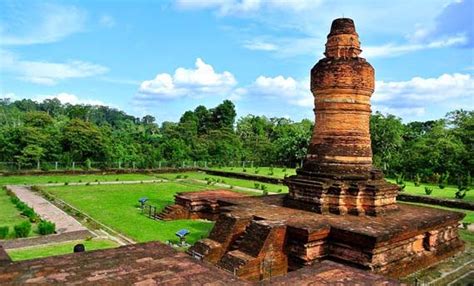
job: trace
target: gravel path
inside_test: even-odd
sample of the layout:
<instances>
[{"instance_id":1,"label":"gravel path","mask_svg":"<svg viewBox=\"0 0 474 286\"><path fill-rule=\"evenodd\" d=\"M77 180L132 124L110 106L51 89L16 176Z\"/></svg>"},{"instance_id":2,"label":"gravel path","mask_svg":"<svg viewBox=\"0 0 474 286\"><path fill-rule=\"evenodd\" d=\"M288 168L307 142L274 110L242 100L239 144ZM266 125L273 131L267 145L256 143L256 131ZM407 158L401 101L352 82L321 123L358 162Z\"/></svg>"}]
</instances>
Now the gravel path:
<instances>
[{"instance_id":1,"label":"gravel path","mask_svg":"<svg viewBox=\"0 0 474 286\"><path fill-rule=\"evenodd\" d=\"M10 185L6 188L12 191L18 198L29 206L33 208L38 215L42 218L54 222L56 225L56 232L59 234L63 233L87 230L87 228L85 227L75 219L48 201L39 195L30 190L28 187L15 185Z\"/></svg>"}]
</instances>

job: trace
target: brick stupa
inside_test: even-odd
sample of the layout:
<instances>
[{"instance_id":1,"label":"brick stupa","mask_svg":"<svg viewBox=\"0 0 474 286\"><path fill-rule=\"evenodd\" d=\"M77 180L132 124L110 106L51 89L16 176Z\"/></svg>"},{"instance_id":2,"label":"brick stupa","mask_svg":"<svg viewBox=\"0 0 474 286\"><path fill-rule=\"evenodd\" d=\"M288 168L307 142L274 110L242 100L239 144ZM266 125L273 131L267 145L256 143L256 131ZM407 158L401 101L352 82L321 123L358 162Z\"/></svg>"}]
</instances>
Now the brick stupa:
<instances>
[{"instance_id":1,"label":"brick stupa","mask_svg":"<svg viewBox=\"0 0 474 286\"><path fill-rule=\"evenodd\" d=\"M325 55L311 70L311 90L315 99L315 126L305 161L301 169L297 170L297 175L285 180L289 188L288 205L300 207L323 213L376 215L397 209L396 200L398 186L384 181L382 172L373 168L369 125L371 112L370 98L374 90L374 69L365 59L358 57L361 52L359 38L352 19L342 18L334 21L327 41Z\"/></svg>"},{"instance_id":2,"label":"brick stupa","mask_svg":"<svg viewBox=\"0 0 474 286\"><path fill-rule=\"evenodd\" d=\"M458 224L465 214L438 209L395 203L399 187L384 180L382 172L373 168L369 127L370 111L370 98L374 89L374 69L365 59L358 57L361 52L359 40L352 19L343 18L333 21L326 46L325 58L319 61L311 71L311 90L315 98L316 123L306 159L296 175L284 180L289 187L289 194L256 197L226 198L217 201L220 214L208 238L199 241L187 251L194 257L211 263L245 280L262 280L308 266L317 267L320 260L333 260L373 272L395 277L400 277L436 263L463 250L464 245L458 234Z\"/></svg>"}]
</instances>

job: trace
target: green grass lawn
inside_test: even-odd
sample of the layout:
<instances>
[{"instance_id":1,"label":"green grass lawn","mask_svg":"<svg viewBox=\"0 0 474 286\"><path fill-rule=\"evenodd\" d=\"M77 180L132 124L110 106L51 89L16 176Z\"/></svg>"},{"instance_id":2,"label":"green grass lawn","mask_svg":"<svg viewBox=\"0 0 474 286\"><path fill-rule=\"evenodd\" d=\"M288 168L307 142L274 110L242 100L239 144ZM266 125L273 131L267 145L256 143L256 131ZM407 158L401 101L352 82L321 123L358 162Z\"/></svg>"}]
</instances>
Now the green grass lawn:
<instances>
[{"instance_id":1,"label":"green grass lawn","mask_svg":"<svg viewBox=\"0 0 474 286\"><path fill-rule=\"evenodd\" d=\"M0 189L0 227L9 226L9 234L6 239L15 238L14 230L14 226L24 221L27 221L28 219L20 214L20 211L16 209L15 205L10 201L10 195L9 197L4 189ZM37 227L36 224L32 224L32 231L30 232L30 236L37 235L36 230Z\"/></svg>"},{"instance_id":2,"label":"green grass lawn","mask_svg":"<svg viewBox=\"0 0 474 286\"><path fill-rule=\"evenodd\" d=\"M67 202L95 219L121 233L139 242L143 242L157 240L164 242L168 240L176 241L175 232L183 228L187 229L191 232L187 240L192 243L206 236L212 227L214 223L204 221L192 220L158 221L149 218L142 214L139 206L138 199L142 197L149 197L149 204L162 208L174 202L174 195L178 192L203 190L203 186L168 182L170 183L148 184L118 185L63 186L43 188L55 196Z\"/></svg>"},{"instance_id":3,"label":"green grass lawn","mask_svg":"<svg viewBox=\"0 0 474 286\"><path fill-rule=\"evenodd\" d=\"M430 184L422 184L419 186L415 186L413 182L405 182L406 186L403 193L415 195L427 196L425 192L425 186L429 187L433 189L433 191L430 196L440 198L451 199L455 199L455 194L458 189L454 186L447 186L443 189L440 189L438 185ZM467 201L474 202L474 190L472 190L467 192L467 193L463 200ZM391 179L387 180L395 184L395 180Z\"/></svg>"},{"instance_id":4,"label":"green grass lawn","mask_svg":"<svg viewBox=\"0 0 474 286\"><path fill-rule=\"evenodd\" d=\"M258 175L279 178L283 178L286 176L296 175L296 169L292 168L280 168L274 167L272 171L270 167L248 167L244 168L240 167L214 167L210 169L213 169L223 171L241 173L243 173L251 175Z\"/></svg>"},{"instance_id":5,"label":"green grass lawn","mask_svg":"<svg viewBox=\"0 0 474 286\"><path fill-rule=\"evenodd\" d=\"M266 185L269 192L282 193L288 193L288 187L281 185L271 184L248 180L231 178L219 176L210 175L203 172L185 172L187 173L174 174L168 173L170 174L161 174L157 176L171 180L177 179L178 177L182 179L186 178L189 179L193 179L204 180L207 178L219 180L220 183L243 187L248 188L256 188L255 184Z\"/></svg>"},{"instance_id":6,"label":"green grass lawn","mask_svg":"<svg viewBox=\"0 0 474 286\"><path fill-rule=\"evenodd\" d=\"M62 183L66 182L70 183L75 182L95 182L96 180L101 182L110 181L116 181L117 179L120 181L130 181L151 180L156 179L156 176L152 174L109 174L103 175L97 174L99 175L39 175L17 176L0 176L0 185L14 184L12 185L26 184L30 185L34 184L57 183Z\"/></svg>"},{"instance_id":7,"label":"green grass lawn","mask_svg":"<svg viewBox=\"0 0 474 286\"><path fill-rule=\"evenodd\" d=\"M29 247L7 250L7 252L13 261L26 260L59 255L73 253L73 248L76 244L80 243L84 244L86 251L101 249L112 248L119 246L116 242L108 240L102 239L93 239L95 240L83 241L73 241L61 243L50 244L39 246Z\"/></svg>"}]
</instances>

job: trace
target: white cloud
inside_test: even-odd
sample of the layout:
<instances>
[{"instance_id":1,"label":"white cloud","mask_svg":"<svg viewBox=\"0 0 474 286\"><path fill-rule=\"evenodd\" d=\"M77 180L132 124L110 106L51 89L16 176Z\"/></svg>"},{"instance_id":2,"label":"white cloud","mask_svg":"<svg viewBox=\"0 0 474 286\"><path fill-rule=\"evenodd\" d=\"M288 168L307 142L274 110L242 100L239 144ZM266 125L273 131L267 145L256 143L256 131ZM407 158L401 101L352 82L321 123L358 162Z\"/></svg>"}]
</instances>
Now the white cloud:
<instances>
[{"instance_id":1,"label":"white cloud","mask_svg":"<svg viewBox=\"0 0 474 286\"><path fill-rule=\"evenodd\" d=\"M63 92L53 95L40 95L35 97L34 100L39 101L43 101L47 99L52 99L56 98L62 102L64 104L68 103L74 105L78 104L95 105L110 106L99 100L89 99L84 99L80 98L76 95L64 92Z\"/></svg>"},{"instance_id":2,"label":"white cloud","mask_svg":"<svg viewBox=\"0 0 474 286\"><path fill-rule=\"evenodd\" d=\"M407 43L398 45L390 43L379 46L368 46L363 49L362 56L367 58L386 57L390 57L397 56L408 53L421 50L431 49L442 48L461 45L467 43L467 38L463 35L456 36L440 40L436 40L431 42L425 43Z\"/></svg>"},{"instance_id":3,"label":"white cloud","mask_svg":"<svg viewBox=\"0 0 474 286\"><path fill-rule=\"evenodd\" d=\"M436 78L427 78L415 77L407 81L393 81L391 82L377 81L375 93L372 99L375 102L391 102L389 101L406 102L407 104L424 103L436 103L450 100L461 97L470 97L474 99L474 78L469 74L462 74L456 73L454 74L444 74Z\"/></svg>"},{"instance_id":4,"label":"white cloud","mask_svg":"<svg viewBox=\"0 0 474 286\"><path fill-rule=\"evenodd\" d=\"M16 94L12 92L8 92L0 95L0 99L10 99L12 101L20 99L16 96Z\"/></svg>"},{"instance_id":5,"label":"white cloud","mask_svg":"<svg viewBox=\"0 0 474 286\"><path fill-rule=\"evenodd\" d=\"M19 59L14 54L4 50L0 50L0 57L2 64L2 72L6 71L17 76L22 80L43 85L55 85L58 81L73 78L83 78L103 74L108 72L108 68L103 66L87 62L75 60L71 60L63 63L59 63L42 61L32 61Z\"/></svg>"},{"instance_id":6,"label":"white cloud","mask_svg":"<svg viewBox=\"0 0 474 286\"><path fill-rule=\"evenodd\" d=\"M274 44L258 40L252 40L250 41L246 41L243 46L244 47L251 50L271 51L279 50L278 49L278 47Z\"/></svg>"},{"instance_id":7,"label":"white cloud","mask_svg":"<svg viewBox=\"0 0 474 286\"><path fill-rule=\"evenodd\" d=\"M286 78L280 75L275 77L271 77L259 76L252 85L248 87L248 94L257 95L273 98L279 98L290 104L306 107L313 105L313 97L309 89L309 79L297 80L291 77Z\"/></svg>"},{"instance_id":8,"label":"white cloud","mask_svg":"<svg viewBox=\"0 0 474 286\"><path fill-rule=\"evenodd\" d=\"M474 102L474 78L469 74L462 74L456 73L454 74L444 74L438 77L432 78L427 78L415 77L407 81L395 81L389 82L381 81L377 81L375 91L372 100L374 106L374 110L391 113L400 116L412 116L416 117L424 114L427 109L450 109L454 99L456 101L465 100Z\"/></svg>"},{"instance_id":9,"label":"white cloud","mask_svg":"<svg viewBox=\"0 0 474 286\"><path fill-rule=\"evenodd\" d=\"M139 88L139 95L135 98L144 100L165 99L172 99L187 96L222 95L225 95L231 92L233 87L237 84L235 77L230 72L226 71L217 74L211 65L207 64L201 59L197 57L195 64L195 69L180 68L176 69L173 75L166 73L158 74L154 79L143 81Z\"/></svg>"},{"instance_id":10,"label":"white cloud","mask_svg":"<svg viewBox=\"0 0 474 286\"><path fill-rule=\"evenodd\" d=\"M23 7L21 3L3 12L6 15L0 23L0 38L3 45L29 45L56 42L72 34L82 30L86 19L86 14L81 10L73 6L64 6L49 4L38 2L28 2L28 6L25 2Z\"/></svg>"},{"instance_id":11,"label":"white cloud","mask_svg":"<svg viewBox=\"0 0 474 286\"><path fill-rule=\"evenodd\" d=\"M99 24L105 27L110 28L114 27L116 25L116 21L115 20L112 16L108 15L102 15L99 19Z\"/></svg>"}]
</instances>

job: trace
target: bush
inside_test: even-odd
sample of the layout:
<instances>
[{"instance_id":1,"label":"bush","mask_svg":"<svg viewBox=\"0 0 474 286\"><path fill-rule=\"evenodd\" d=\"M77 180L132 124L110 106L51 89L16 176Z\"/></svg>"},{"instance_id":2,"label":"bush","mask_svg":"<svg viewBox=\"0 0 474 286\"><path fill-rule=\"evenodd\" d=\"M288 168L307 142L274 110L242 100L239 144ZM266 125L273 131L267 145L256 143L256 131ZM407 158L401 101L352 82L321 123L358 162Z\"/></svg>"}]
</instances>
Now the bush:
<instances>
[{"instance_id":1,"label":"bush","mask_svg":"<svg viewBox=\"0 0 474 286\"><path fill-rule=\"evenodd\" d=\"M244 173L247 172L247 169L244 168L243 171Z\"/></svg>"},{"instance_id":2,"label":"bush","mask_svg":"<svg viewBox=\"0 0 474 286\"><path fill-rule=\"evenodd\" d=\"M65 186L69 185L69 182L65 182L64 184Z\"/></svg>"},{"instance_id":3,"label":"bush","mask_svg":"<svg viewBox=\"0 0 474 286\"><path fill-rule=\"evenodd\" d=\"M455 194L455 198L458 199L463 199L466 195L467 193L470 189L468 187L461 185L459 185L458 188L458 190Z\"/></svg>"},{"instance_id":4,"label":"bush","mask_svg":"<svg viewBox=\"0 0 474 286\"><path fill-rule=\"evenodd\" d=\"M267 190L263 190L263 193L262 191L263 196L267 196L268 195L268 191Z\"/></svg>"},{"instance_id":5,"label":"bush","mask_svg":"<svg viewBox=\"0 0 474 286\"><path fill-rule=\"evenodd\" d=\"M18 238L27 237L29 234L31 230L31 223L27 221L25 221L15 226L14 225L15 236Z\"/></svg>"},{"instance_id":6,"label":"bush","mask_svg":"<svg viewBox=\"0 0 474 286\"><path fill-rule=\"evenodd\" d=\"M431 187L427 187L423 188L425 189L425 194L427 195L431 195L431 194L433 190Z\"/></svg>"},{"instance_id":7,"label":"bush","mask_svg":"<svg viewBox=\"0 0 474 286\"><path fill-rule=\"evenodd\" d=\"M403 174L396 174L396 183L399 185L403 185L404 183L404 178Z\"/></svg>"},{"instance_id":8,"label":"bush","mask_svg":"<svg viewBox=\"0 0 474 286\"><path fill-rule=\"evenodd\" d=\"M5 239L7 236L9 232L9 227L7 226L2 226L4 227L0 227L0 239Z\"/></svg>"},{"instance_id":9,"label":"bush","mask_svg":"<svg viewBox=\"0 0 474 286\"><path fill-rule=\"evenodd\" d=\"M418 174L416 174L414 178L414 185L416 186L420 186L421 180L420 175Z\"/></svg>"},{"instance_id":10,"label":"bush","mask_svg":"<svg viewBox=\"0 0 474 286\"><path fill-rule=\"evenodd\" d=\"M277 192L280 193L282 192L282 189L278 189Z\"/></svg>"},{"instance_id":11,"label":"bush","mask_svg":"<svg viewBox=\"0 0 474 286\"><path fill-rule=\"evenodd\" d=\"M260 189L260 184L258 183L254 183L254 188L256 189Z\"/></svg>"},{"instance_id":12,"label":"bush","mask_svg":"<svg viewBox=\"0 0 474 286\"><path fill-rule=\"evenodd\" d=\"M55 224L49 221L41 221L38 225L38 232L42 235L46 235L55 233Z\"/></svg>"}]
</instances>

